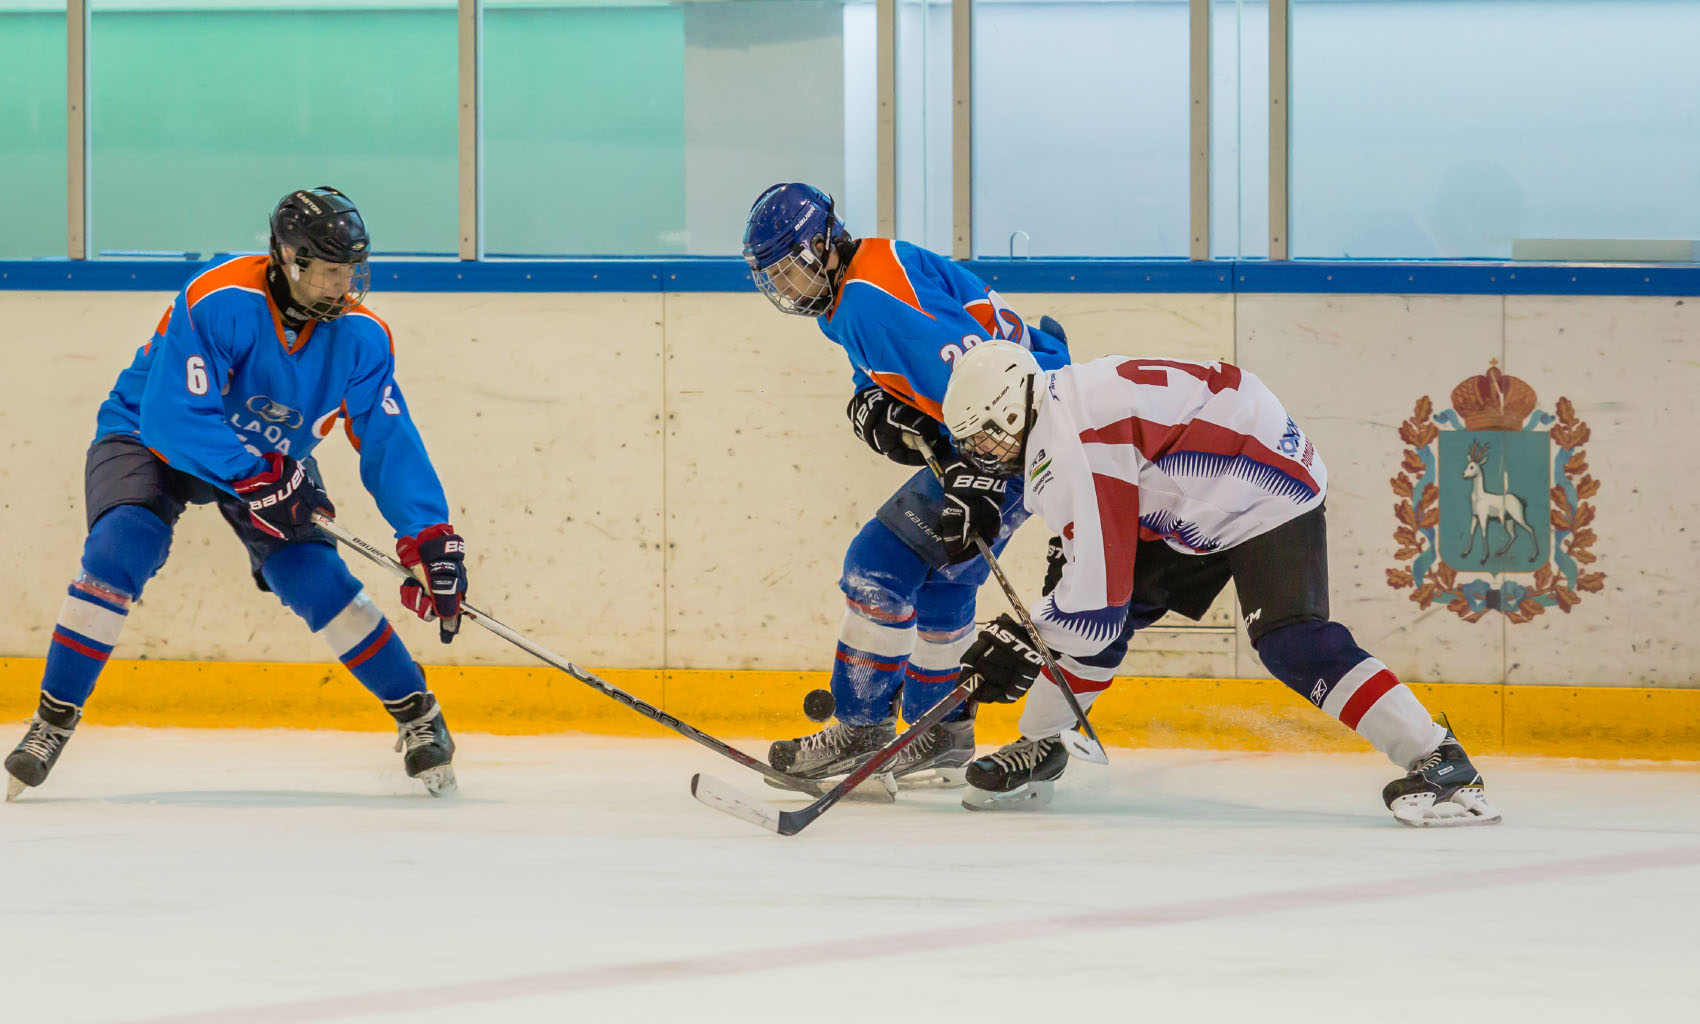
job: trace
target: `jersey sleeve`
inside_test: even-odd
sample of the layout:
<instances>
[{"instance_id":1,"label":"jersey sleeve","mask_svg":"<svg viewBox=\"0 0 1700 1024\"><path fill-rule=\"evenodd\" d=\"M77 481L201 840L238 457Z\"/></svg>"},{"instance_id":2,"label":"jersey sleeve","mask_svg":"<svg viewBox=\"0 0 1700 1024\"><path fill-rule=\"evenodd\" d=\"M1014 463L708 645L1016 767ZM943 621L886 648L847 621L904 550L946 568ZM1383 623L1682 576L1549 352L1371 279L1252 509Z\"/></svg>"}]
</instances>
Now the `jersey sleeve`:
<instances>
[{"instance_id":1,"label":"jersey sleeve","mask_svg":"<svg viewBox=\"0 0 1700 1024\"><path fill-rule=\"evenodd\" d=\"M394 357L384 346L381 353L367 362L349 388L345 400L350 439L359 451L361 480L398 537L414 535L432 525L450 522L446 496L394 375Z\"/></svg>"},{"instance_id":2,"label":"jersey sleeve","mask_svg":"<svg viewBox=\"0 0 1700 1024\"><path fill-rule=\"evenodd\" d=\"M1055 457L1060 460L1081 459L1077 466L1059 466L1045 516L1062 535L1065 564L1057 586L1034 607L1033 618L1043 640L1059 653L1085 658L1100 653L1117 639L1129 613L1139 532L1139 490L1136 484L1084 462L1084 452L1061 450Z\"/></svg>"},{"instance_id":3,"label":"jersey sleeve","mask_svg":"<svg viewBox=\"0 0 1700 1024\"><path fill-rule=\"evenodd\" d=\"M247 446L226 419L221 394L237 356L228 340L230 332L221 329L221 311L215 303L202 303L190 317L185 293L180 293L162 333L154 339L155 350L140 404L140 433L142 442L176 468L228 490L230 482L252 476L264 470L265 461Z\"/></svg>"}]
</instances>

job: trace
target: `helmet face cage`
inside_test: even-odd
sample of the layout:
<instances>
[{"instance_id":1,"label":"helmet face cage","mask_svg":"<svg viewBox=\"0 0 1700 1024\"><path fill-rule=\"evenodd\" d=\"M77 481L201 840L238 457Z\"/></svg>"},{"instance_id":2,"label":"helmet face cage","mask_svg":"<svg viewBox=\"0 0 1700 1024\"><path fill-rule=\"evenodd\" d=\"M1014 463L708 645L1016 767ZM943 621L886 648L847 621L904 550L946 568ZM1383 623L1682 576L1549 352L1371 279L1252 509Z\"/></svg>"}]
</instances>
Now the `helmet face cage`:
<instances>
[{"instance_id":1,"label":"helmet face cage","mask_svg":"<svg viewBox=\"0 0 1700 1024\"><path fill-rule=\"evenodd\" d=\"M1008 433L989 419L978 432L956 440L957 448L967 459L983 471L995 475L1010 475L1019 471L1019 462L1022 451L1022 438L1018 435Z\"/></svg>"},{"instance_id":2,"label":"helmet face cage","mask_svg":"<svg viewBox=\"0 0 1700 1024\"><path fill-rule=\"evenodd\" d=\"M357 306L370 290L369 237L359 212L343 194L329 186L293 192L278 204L270 220L272 258L284 272L294 301L314 319L335 319Z\"/></svg>"},{"instance_id":3,"label":"helmet face cage","mask_svg":"<svg viewBox=\"0 0 1700 1024\"><path fill-rule=\"evenodd\" d=\"M830 253L849 237L842 222L834 213L834 199L829 195L801 182L771 186L754 202L745 228L743 254L757 288L782 312L816 318L830 310L834 297L834 275L825 268Z\"/></svg>"}]
</instances>

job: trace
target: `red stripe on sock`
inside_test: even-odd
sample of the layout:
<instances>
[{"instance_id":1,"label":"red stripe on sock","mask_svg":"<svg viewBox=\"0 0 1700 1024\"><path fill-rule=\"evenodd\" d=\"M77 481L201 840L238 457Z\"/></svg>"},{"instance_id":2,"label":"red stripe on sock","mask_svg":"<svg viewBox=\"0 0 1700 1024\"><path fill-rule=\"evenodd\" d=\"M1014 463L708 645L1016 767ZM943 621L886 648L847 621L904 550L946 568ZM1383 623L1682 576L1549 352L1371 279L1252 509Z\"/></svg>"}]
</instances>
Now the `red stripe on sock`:
<instances>
[{"instance_id":1,"label":"red stripe on sock","mask_svg":"<svg viewBox=\"0 0 1700 1024\"><path fill-rule=\"evenodd\" d=\"M836 660L857 668L869 668L879 671L896 671L903 663L899 661L884 662L861 656L850 655L840 649L836 654Z\"/></svg>"},{"instance_id":2,"label":"red stripe on sock","mask_svg":"<svg viewBox=\"0 0 1700 1024\"><path fill-rule=\"evenodd\" d=\"M88 646L56 630L52 636L53 642L60 644L82 655L101 662L108 660L110 652L102 652Z\"/></svg>"},{"instance_id":3,"label":"red stripe on sock","mask_svg":"<svg viewBox=\"0 0 1700 1024\"><path fill-rule=\"evenodd\" d=\"M350 658L344 659L344 666L351 670L357 667L374 656L393 634L393 626L386 621L384 631L369 645L357 654Z\"/></svg>"},{"instance_id":4,"label":"red stripe on sock","mask_svg":"<svg viewBox=\"0 0 1700 1024\"><path fill-rule=\"evenodd\" d=\"M1101 692L1108 689L1111 685L1113 680L1093 680L1087 679L1070 672L1059 665L1071 691L1076 694ZM1051 678L1048 668L1043 673L1047 679Z\"/></svg>"},{"instance_id":5,"label":"red stripe on sock","mask_svg":"<svg viewBox=\"0 0 1700 1024\"><path fill-rule=\"evenodd\" d=\"M1347 727L1355 730L1362 718L1383 695L1399 684L1399 680L1389 670L1383 669L1364 682L1347 702L1340 714L1340 719Z\"/></svg>"}]
</instances>

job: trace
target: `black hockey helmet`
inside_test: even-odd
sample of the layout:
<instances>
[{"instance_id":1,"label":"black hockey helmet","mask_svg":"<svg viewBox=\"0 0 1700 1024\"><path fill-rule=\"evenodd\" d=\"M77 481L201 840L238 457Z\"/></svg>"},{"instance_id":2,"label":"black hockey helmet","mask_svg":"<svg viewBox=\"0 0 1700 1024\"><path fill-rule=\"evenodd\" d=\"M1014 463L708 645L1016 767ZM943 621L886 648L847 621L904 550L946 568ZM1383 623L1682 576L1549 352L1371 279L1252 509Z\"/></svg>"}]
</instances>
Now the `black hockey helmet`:
<instances>
[{"instance_id":1,"label":"black hockey helmet","mask_svg":"<svg viewBox=\"0 0 1700 1024\"><path fill-rule=\"evenodd\" d=\"M314 317L326 320L340 315L359 303L369 289L370 273L367 261L371 244L365 223L354 205L340 190L327 186L291 192L278 203L270 218L272 260L288 274L295 299ZM333 296L301 276L313 268L313 261L349 267L347 290ZM291 251L286 262L284 249Z\"/></svg>"}]
</instances>

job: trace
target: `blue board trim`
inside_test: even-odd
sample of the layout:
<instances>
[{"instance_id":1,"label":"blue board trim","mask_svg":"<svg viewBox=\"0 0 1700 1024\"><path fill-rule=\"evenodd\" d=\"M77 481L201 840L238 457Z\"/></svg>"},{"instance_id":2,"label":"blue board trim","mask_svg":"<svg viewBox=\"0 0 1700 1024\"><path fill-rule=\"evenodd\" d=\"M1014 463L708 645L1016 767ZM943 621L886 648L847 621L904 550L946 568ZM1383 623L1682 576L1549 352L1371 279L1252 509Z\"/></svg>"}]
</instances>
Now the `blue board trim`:
<instances>
[{"instance_id":1,"label":"blue board trim","mask_svg":"<svg viewBox=\"0 0 1700 1024\"><path fill-rule=\"evenodd\" d=\"M1700 296L1700 264L1554 264L1487 261L1332 261L1047 259L1043 260L973 260L965 265L1001 292L1158 293L1453 294ZM373 259L373 289L377 292L753 292L743 261L731 256L657 259L484 260ZM204 261L157 259L103 259L87 261L45 260L0 261L0 290L113 290L176 291Z\"/></svg>"}]
</instances>

